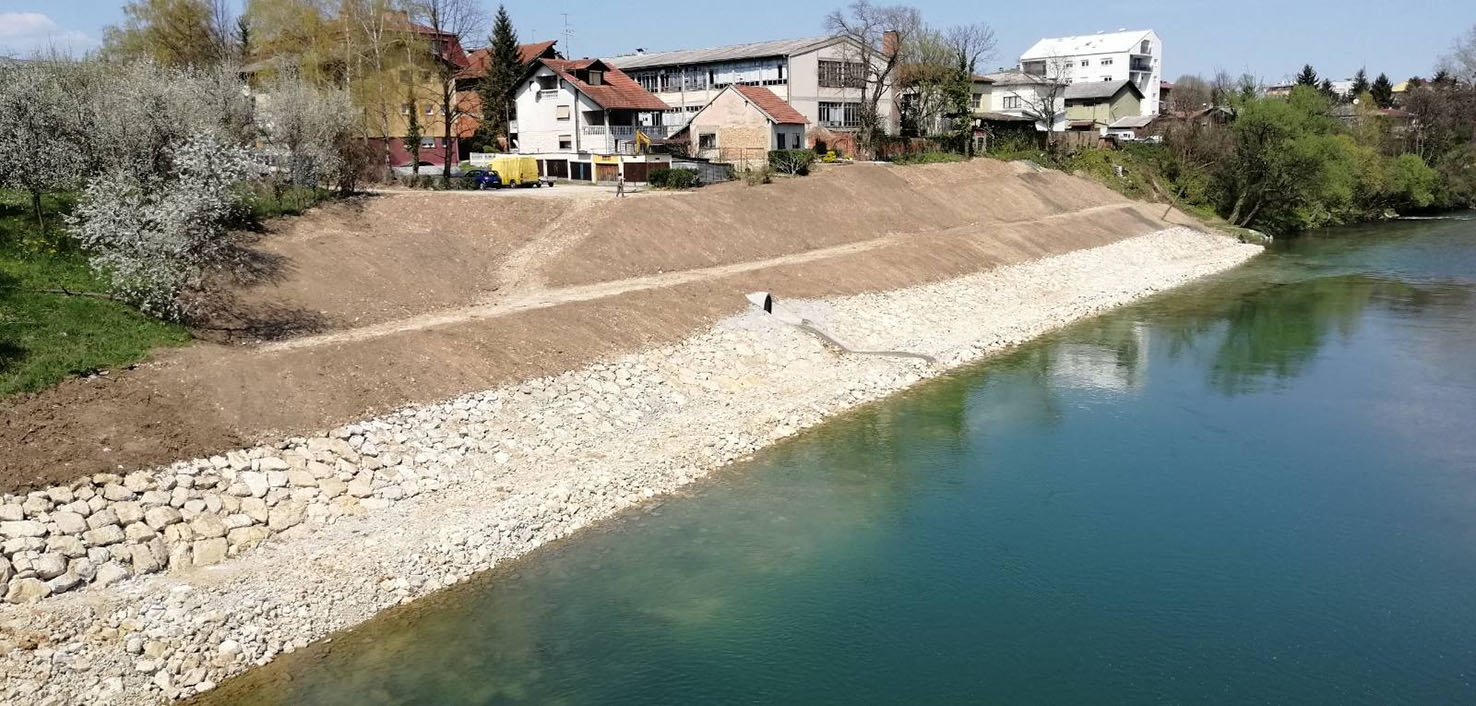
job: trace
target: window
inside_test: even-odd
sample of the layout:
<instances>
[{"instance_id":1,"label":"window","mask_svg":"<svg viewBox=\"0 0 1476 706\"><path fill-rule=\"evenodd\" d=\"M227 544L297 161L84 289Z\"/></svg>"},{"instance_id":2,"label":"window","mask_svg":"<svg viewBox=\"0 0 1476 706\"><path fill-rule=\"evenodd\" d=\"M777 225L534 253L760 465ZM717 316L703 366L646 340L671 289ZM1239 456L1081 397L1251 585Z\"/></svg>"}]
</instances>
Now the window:
<instances>
[{"instance_id":1,"label":"window","mask_svg":"<svg viewBox=\"0 0 1476 706\"><path fill-rule=\"evenodd\" d=\"M569 120L571 116L571 106L565 105L560 105L556 107L556 119L562 121Z\"/></svg>"},{"instance_id":2,"label":"window","mask_svg":"<svg viewBox=\"0 0 1476 706\"><path fill-rule=\"evenodd\" d=\"M865 79L864 66L859 62L850 62L819 60L818 65L818 82L820 87L841 88L859 88L863 86Z\"/></svg>"},{"instance_id":3,"label":"window","mask_svg":"<svg viewBox=\"0 0 1476 706\"><path fill-rule=\"evenodd\" d=\"M1023 107L1023 99L1019 96L1005 96L1003 100L1003 105L1005 110L1020 109Z\"/></svg>"},{"instance_id":4,"label":"window","mask_svg":"<svg viewBox=\"0 0 1476 706\"><path fill-rule=\"evenodd\" d=\"M423 149L436 147L436 138L432 137L423 137L420 141L420 147Z\"/></svg>"},{"instance_id":5,"label":"window","mask_svg":"<svg viewBox=\"0 0 1476 706\"><path fill-rule=\"evenodd\" d=\"M559 149L562 150L572 150L572 135L559 135L558 139Z\"/></svg>"},{"instance_id":6,"label":"window","mask_svg":"<svg viewBox=\"0 0 1476 706\"><path fill-rule=\"evenodd\" d=\"M1100 62L1101 65L1106 66L1112 65L1115 61L1111 58L1103 58Z\"/></svg>"},{"instance_id":7,"label":"window","mask_svg":"<svg viewBox=\"0 0 1476 706\"><path fill-rule=\"evenodd\" d=\"M408 115L411 110L411 105L407 103L401 104L400 113L403 115Z\"/></svg>"},{"instance_id":8,"label":"window","mask_svg":"<svg viewBox=\"0 0 1476 706\"><path fill-rule=\"evenodd\" d=\"M1079 64L1082 68L1083 67L1089 66L1090 62L1090 61L1086 59L1082 59Z\"/></svg>"},{"instance_id":9,"label":"window","mask_svg":"<svg viewBox=\"0 0 1476 706\"><path fill-rule=\"evenodd\" d=\"M548 75L537 77L538 83L540 90L554 90L557 86L557 78L554 76Z\"/></svg>"},{"instance_id":10,"label":"window","mask_svg":"<svg viewBox=\"0 0 1476 706\"><path fill-rule=\"evenodd\" d=\"M1140 45L1140 54L1151 54L1150 48L1151 49L1149 40L1143 40Z\"/></svg>"},{"instance_id":11,"label":"window","mask_svg":"<svg viewBox=\"0 0 1476 706\"><path fill-rule=\"evenodd\" d=\"M1102 81L1106 82L1111 81L1113 80L1111 76L1102 76Z\"/></svg>"},{"instance_id":12,"label":"window","mask_svg":"<svg viewBox=\"0 0 1476 706\"><path fill-rule=\"evenodd\" d=\"M855 127L859 125L860 103L819 102L819 119L821 124L828 127Z\"/></svg>"},{"instance_id":13,"label":"window","mask_svg":"<svg viewBox=\"0 0 1476 706\"><path fill-rule=\"evenodd\" d=\"M602 84L602 78L603 72L599 70L590 70L588 73L588 83L592 86L597 86Z\"/></svg>"},{"instance_id":14,"label":"window","mask_svg":"<svg viewBox=\"0 0 1476 706\"><path fill-rule=\"evenodd\" d=\"M803 136L797 133L792 135L792 149L802 149Z\"/></svg>"},{"instance_id":15,"label":"window","mask_svg":"<svg viewBox=\"0 0 1476 706\"><path fill-rule=\"evenodd\" d=\"M716 135L713 133L700 133L698 137L698 146L699 150L711 150L716 148Z\"/></svg>"},{"instance_id":16,"label":"window","mask_svg":"<svg viewBox=\"0 0 1476 706\"><path fill-rule=\"evenodd\" d=\"M435 106L428 103L425 107L425 111L424 111L426 115L434 115Z\"/></svg>"}]
</instances>

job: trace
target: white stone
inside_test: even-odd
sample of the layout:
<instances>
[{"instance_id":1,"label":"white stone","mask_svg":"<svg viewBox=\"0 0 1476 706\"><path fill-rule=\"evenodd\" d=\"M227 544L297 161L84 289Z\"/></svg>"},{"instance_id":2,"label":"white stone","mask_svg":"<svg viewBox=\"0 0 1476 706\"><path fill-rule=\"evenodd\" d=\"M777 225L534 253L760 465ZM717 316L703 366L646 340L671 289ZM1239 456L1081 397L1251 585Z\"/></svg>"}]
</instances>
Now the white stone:
<instances>
[{"instance_id":1,"label":"white stone","mask_svg":"<svg viewBox=\"0 0 1476 706\"><path fill-rule=\"evenodd\" d=\"M56 526L58 532L64 534L80 534L88 529L85 516L69 511L60 511L51 513L51 520Z\"/></svg>"}]
</instances>

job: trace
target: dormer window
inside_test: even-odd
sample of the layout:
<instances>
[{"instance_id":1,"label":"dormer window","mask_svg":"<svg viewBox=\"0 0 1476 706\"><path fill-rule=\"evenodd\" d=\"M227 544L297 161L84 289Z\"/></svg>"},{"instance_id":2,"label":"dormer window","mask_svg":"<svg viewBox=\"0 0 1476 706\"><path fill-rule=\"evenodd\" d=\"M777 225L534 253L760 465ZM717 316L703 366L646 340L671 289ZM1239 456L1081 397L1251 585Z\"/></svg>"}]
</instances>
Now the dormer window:
<instances>
[{"instance_id":1,"label":"dormer window","mask_svg":"<svg viewBox=\"0 0 1476 706\"><path fill-rule=\"evenodd\" d=\"M592 86L602 85L603 71L595 69L590 69L588 72L588 79L587 83Z\"/></svg>"}]
</instances>

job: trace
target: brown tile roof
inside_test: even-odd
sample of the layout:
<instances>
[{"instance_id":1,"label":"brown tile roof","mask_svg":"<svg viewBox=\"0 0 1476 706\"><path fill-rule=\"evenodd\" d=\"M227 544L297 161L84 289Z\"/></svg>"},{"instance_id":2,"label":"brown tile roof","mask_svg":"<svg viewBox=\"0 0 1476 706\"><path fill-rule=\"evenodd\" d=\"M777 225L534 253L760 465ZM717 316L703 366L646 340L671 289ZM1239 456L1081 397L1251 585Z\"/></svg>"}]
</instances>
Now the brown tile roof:
<instances>
[{"instance_id":1,"label":"brown tile roof","mask_svg":"<svg viewBox=\"0 0 1476 706\"><path fill-rule=\"evenodd\" d=\"M568 60L556 59L539 59L539 61L605 109L627 109L647 111L663 111L671 108L618 69L597 59ZM591 85L578 78L578 72L596 65L605 70L601 85Z\"/></svg>"},{"instance_id":2,"label":"brown tile roof","mask_svg":"<svg viewBox=\"0 0 1476 706\"><path fill-rule=\"evenodd\" d=\"M738 85L732 87L764 112L775 122L781 124L809 124L808 120L790 105L767 88L759 86Z\"/></svg>"},{"instance_id":3,"label":"brown tile roof","mask_svg":"<svg viewBox=\"0 0 1476 706\"><path fill-rule=\"evenodd\" d=\"M473 50L468 53L468 66L459 76L459 78L480 78L486 75L491 53L490 46ZM519 45L518 49L522 63L526 65L541 57L557 44L557 40L549 40L540 42Z\"/></svg>"}]
</instances>

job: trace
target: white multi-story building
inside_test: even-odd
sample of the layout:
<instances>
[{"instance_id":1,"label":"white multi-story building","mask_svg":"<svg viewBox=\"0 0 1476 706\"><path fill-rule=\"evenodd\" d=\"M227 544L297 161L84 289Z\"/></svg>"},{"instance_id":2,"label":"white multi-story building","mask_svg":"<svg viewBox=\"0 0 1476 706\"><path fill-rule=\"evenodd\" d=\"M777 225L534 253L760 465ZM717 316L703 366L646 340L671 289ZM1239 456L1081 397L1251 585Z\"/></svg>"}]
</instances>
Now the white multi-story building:
<instances>
[{"instance_id":1,"label":"white multi-story building","mask_svg":"<svg viewBox=\"0 0 1476 706\"><path fill-rule=\"evenodd\" d=\"M660 119L669 106L648 92L617 68L599 60L572 60L537 58L514 91L516 114L512 148L518 153L538 159L540 175L551 178L607 182L623 174L627 181L643 182L650 166L670 163L668 156L647 154L641 147L642 139L662 139L669 133Z\"/></svg>"},{"instance_id":2,"label":"white multi-story building","mask_svg":"<svg viewBox=\"0 0 1476 706\"><path fill-rule=\"evenodd\" d=\"M671 106L663 120L667 126L683 125L729 85L761 86L767 88L809 120L811 125L842 131L858 127L861 110L861 82L865 76L855 43L840 37L810 37L704 49L651 52L643 51L607 59L608 63L618 66L647 90ZM883 94L878 107L889 132L896 131L890 89Z\"/></svg>"},{"instance_id":3,"label":"white multi-story building","mask_svg":"<svg viewBox=\"0 0 1476 706\"><path fill-rule=\"evenodd\" d=\"M1020 56L1019 68L1029 74L1058 78L1067 83L1087 81L1131 81L1144 95L1141 105L1142 115L1158 115L1162 74L1162 42L1154 30L1120 31L1112 33L1041 39Z\"/></svg>"}]
</instances>

